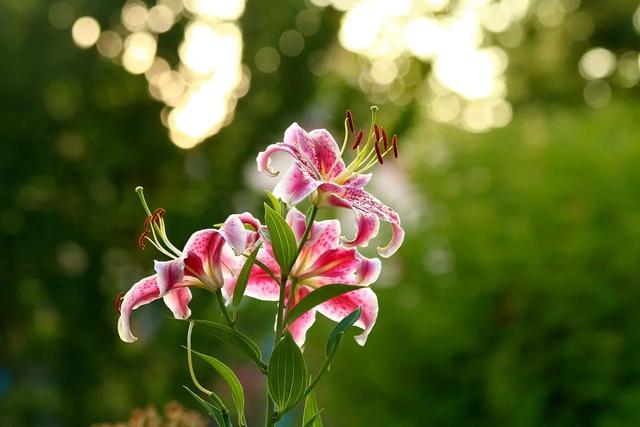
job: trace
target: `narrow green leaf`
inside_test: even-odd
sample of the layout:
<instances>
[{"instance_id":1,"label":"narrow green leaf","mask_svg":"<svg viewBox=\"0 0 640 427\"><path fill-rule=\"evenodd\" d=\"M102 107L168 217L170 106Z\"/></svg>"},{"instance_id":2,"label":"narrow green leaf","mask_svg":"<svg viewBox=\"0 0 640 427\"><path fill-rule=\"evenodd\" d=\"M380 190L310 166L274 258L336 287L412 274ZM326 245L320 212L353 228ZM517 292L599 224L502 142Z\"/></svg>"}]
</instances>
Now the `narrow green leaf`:
<instances>
[{"instance_id":1,"label":"narrow green leaf","mask_svg":"<svg viewBox=\"0 0 640 427\"><path fill-rule=\"evenodd\" d=\"M360 317L362 310L360 306L357 309L348 315L339 322L335 327L331 333L327 341L325 353L327 358L332 357L337 349L343 335L345 331L355 324Z\"/></svg>"},{"instance_id":2,"label":"narrow green leaf","mask_svg":"<svg viewBox=\"0 0 640 427\"><path fill-rule=\"evenodd\" d=\"M253 251L246 260L242 268L237 280L236 285L234 289L232 301L232 305L236 310L238 308L243 297L247 285L251 270L255 262L258 252L260 248L260 244L258 244Z\"/></svg>"},{"instance_id":3,"label":"narrow green leaf","mask_svg":"<svg viewBox=\"0 0 640 427\"><path fill-rule=\"evenodd\" d=\"M209 334L223 341L231 343L246 354L263 370L266 368L266 364L262 359L262 355L259 346L245 335L225 325L211 321L201 320L193 320L196 324L201 325L206 329Z\"/></svg>"},{"instance_id":4,"label":"narrow green leaf","mask_svg":"<svg viewBox=\"0 0 640 427\"><path fill-rule=\"evenodd\" d=\"M303 314L315 307L335 297L360 289L364 288L364 286L360 286L340 284L329 284L315 289L299 302L293 308L287 315L286 322L290 324Z\"/></svg>"},{"instance_id":5,"label":"narrow green leaf","mask_svg":"<svg viewBox=\"0 0 640 427\"><path fill-rule=\"evenodd\" d=\"M307 375L307 370L303 356L300 349L295 343L290 333L288 331L285 336L276 346L273 351L269 364L267 378L269 393L276 404L279 412L282 413L294 406L304 395L308 380Z\"/></svg>"},{"instance_id":6,"label":"narrow green leaf","mask_svg":"<svg viewBox=\"0 0 640 427\"><path fill-rule=\"evenodd\" d=\"M210 416L214 418L216 422L219 427L225 427L225 423L221 409L214 404L207 401L203 399L194 392L189 388L187 386L183 386L192 396L205 410Z\"/></svg>"},{"instance_id":7,"label":"narrow green leaf","mask_svg":"<svg viewBox=\"0 0 640 427\"><path fill-rule=\"evenodd\" d=\"M305 400L304 410L303 415L303 427L323 427L323 424L320 415L321 410L318 409L317 402L315 396L315 392L311 391L307 396Z\"/></svg>"},{"instance_id":8,"label":"narrow green leaf","mask_svg":"<svg viewBox=\"0 0 640 427\"><path fill-rule=\"evenodd\" d=\"M273 251L276 259L281 269L281 275L286 278L295 260L297 253L297 243L293 232L283 217L265 203L265 220L270 234Z\"/></svg>"},{"instance_id":9,"label":"narrow green leaf","mask_svg":"<svg viewBox=\"0 0 640 427\"><path fill-rule=\"evenodd\" d=\"M315 413L312 418L310 418L307 422L303 424L303 427L323 427L322 421L320 417L322 411L318 411L320 412Z\"/></svg>"},{"instance_id":10,"label":"narrow green leaf","mask_svg":"<svg viewBox=\"0 0 640 427\"><path fill-rule=\"evenodd\" d=\"M245 401L245 397L242 385L233 371L229 367L219 360L211 356L192 350L191 352L203 360L215 369L223 378L230 388L232 397L238 414L238 422L240 426L246 426L245 413L244 415Z\"/></svg>"},{"instance_id":11,"label":"narrow green leaf","mask_svg":"<svg viewBox=\"0 0 640 427\"><path fill-rule=\"evenodd\" d=\"M267 196L274 210L281 216L283 215L283 208L282 203L272 192L268 191L267 192Z\"/></svg>"}]
</instances>

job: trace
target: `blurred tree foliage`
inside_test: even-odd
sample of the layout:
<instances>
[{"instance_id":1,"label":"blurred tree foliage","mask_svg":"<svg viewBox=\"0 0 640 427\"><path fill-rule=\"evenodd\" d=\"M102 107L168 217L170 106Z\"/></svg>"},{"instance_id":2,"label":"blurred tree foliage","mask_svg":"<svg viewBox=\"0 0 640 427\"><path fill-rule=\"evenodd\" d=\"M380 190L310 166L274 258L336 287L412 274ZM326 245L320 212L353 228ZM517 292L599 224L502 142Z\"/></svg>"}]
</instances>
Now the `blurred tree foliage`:
<instances>
[{"instance_id":1,"label":"blurred tree foliage","mask_svg":"<svg viewBox=\"0 0 640 427\"><path fill-rule=\"evenodd\" d=\"M531 19L524 44L510 50L509 85L516 106L514 122L505 129L479 136L425 122L417 105L381 108L402 129L403 163L425 200L422 223L410 234L397 262L402 269L389 288L380 289L381 316L365 350L346 344L329 377L319 388L319 406L326 406L327 425L442 426L631 426L640 424L640 287L640 167L638 89L614 89L614 102L600 111L585 107L576 62L587 47L599 44L615 51L638 48L638 37L630 23L636 2L619 0L612 2L586 1L576 13L584 20L545 30ZM167 312L159 303L137 314L136 321L146 332L135 346L119 342L112 302L116 294L150 271L152 253L139 251L135 244L144 217L132 189L143 184L153 206L166 207L171 236L181 244L193 230L218 222L233 210L256 206L259 196L244 189L244 166L263 145L278 139L287 124L294 120L339 128L342 109L366 110L368 100L341 76L313 77L307 70L308 52L335 44L340 13L323 9L321 31L307 40L303 55L284 59L277 74L262 74L252 67L256 50L274 44L306 5L290 0L275 2L249 1L242 21L246 62L252 69L251 92L239 102L233 124L193 150L183 151L171 145L159 120L160 105L147 96L145 80L74 46L68 31L55 30L48 22L48 4L31 0L7 0L0 4L0 136L0 233L1 239L0 426L79 426L126 419L134 407L163 404L175 398L192 406L180 386L188 381L181 348L185 327L163 318ZM243 325L257 337L272 327L267 305L253 302L244 313ZM108 23L121 2L71 1L78 14L91 14ZM217 316L213 305L198 293L192 308L197 317ZM321 351L320 331L313 331L307 352ZM247 370L244 379L249 393L256 380ZM577 38L575 31L590 25L593 31ZM237 353L221 354L242 362ZM203 338L201 345L218 345Z\"/></svg>"}]
</instances>

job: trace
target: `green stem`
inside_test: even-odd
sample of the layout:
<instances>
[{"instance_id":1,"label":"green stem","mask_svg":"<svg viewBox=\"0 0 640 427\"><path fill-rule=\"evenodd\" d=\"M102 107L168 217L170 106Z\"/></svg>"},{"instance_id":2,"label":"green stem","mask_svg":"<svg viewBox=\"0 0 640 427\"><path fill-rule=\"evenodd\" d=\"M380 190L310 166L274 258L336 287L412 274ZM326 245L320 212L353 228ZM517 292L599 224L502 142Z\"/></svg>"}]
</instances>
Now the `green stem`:
<instances>
[{"instance_id":1,"label":"green stem","mask_svg":"<svg viewBox=\"0 0 640 427\"><path fill-rule=\"evenodd\" d=\"M312 225L318 212L318 207L314 203L311 208L311 212L307 221L305 230L302 237L297 249L296 258L300 255L301 251L308 239L312 228Z\"/></svg>"},{"instance_id":2,"label":"green stem","mask_svg":"<svg viewBox=\"0 0 640 427\"><path fill-rule=\"evenodd\" d=\"M273 344L274 348L281 339L283 335L283 325L286 312L285 300L286 286L288 278L286 275L280 278L280 283L279 296L277 310L276 327ZM306 227L297 249L296 258L297 259L309 237L313 223L318 211L318 207L314 204L306 224ZM271 427L275 426L275 423L283 414L278 413L275 408L275 404L267 392L267 411L265 417L265 427Z\"/></svg>"},{"instance_id":3,"label":"green stem","mask_svg":"<svg viewBox=\"0 0 640 427\"><path fill-rule=\"evenodd\" d=\"M215 292L216 296L216 299L223 315L225 319L231 328L235 329L235 327L233 319L232 319L224 302L224 297L223 299L222 293L220 289L219 289Z\"/></svg>"}]
</instances>

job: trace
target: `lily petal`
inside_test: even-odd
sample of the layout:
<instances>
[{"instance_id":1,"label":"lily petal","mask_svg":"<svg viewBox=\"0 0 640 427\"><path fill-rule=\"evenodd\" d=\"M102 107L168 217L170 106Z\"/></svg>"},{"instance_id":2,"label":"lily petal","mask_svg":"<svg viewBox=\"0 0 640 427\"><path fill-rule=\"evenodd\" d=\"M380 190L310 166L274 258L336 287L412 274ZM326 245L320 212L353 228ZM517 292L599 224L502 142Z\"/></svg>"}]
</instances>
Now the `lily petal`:
<instances>
[{"instance_id":1,"label":"lily petal","mask_svg":"<svg viewBox=\"0 0 640 427\"><path fill-rule=\"evenodd\" d=\"M361 334L354 337L357 343L362 346L365 344L366 340L376 321L378 313L378 302L376 294L369 288L365 288L350 292L334 298L316 307L319 312L333 321L338 322L361 306L362 313L355 325L364 330Z\"/></svg>"},{"instance_id":2,"label":"lily petal","mask_svg":"<svg viewBox=\"0 0 640 427\"><path fill-rule=\"evenodd\" d=\"M316 316L316 309L311 309L299 317L288 326L294 340L299 347L303 346L306 340L306 334L308 330L314 324ZM298 290L298 296L297 301L299 301L308 295L310 291L307 287L301 286ZM291 308L296 305L294 304Z\"/></svg>"},{"instance_id":3,"label":"lily petal","mask_svg":"<svg viewBox=\"0 0 640 427\"><path fill-rule=\"evenodd\" d=\"M183 259L178 258L178 259L167 261L154 261L154 268L157 273L157 284L160 296L164 296L169 291L170 291L175 284L183 280L185 264Z\"/></svg>"},{"instance_id":4,"label":"lily petal","mask_svg":"<svg viewBox=\"0 0 640 427\"><path fill-rule=\"evenodd\" d=\"M348 179L343 185L358 188L362 188L369 183L372 177L372 173L369 173L365 174L357 174Z\"/></svg>"},{"instance_id":5,"label":"lily petal","mask_svg":"<svg viewBox=\"0 0 640 427\"><path fill-rule=\"evenodd\" d=\"M244 295L264 301L277 301L279 297L279 283L265 271L261 267L256 264L252 268ZM258 251L257 259L265 265L278 277L279 273L279 267L271 252L267 248L263 247ZM235 279L229 283L229 289L227 292L232 296L236 281Z\"/></svg>"},{"instance_id":6,"label":"lily petal","mask_svg":"<svg viewBox=\"0 0 640 427\"><path fill-rule=\"evenodd\" d=\"M277 197L281 199L291 206L295 205L306 198L310 194L317 189L321 182L311 177L309 173L300 162L295 161L289 168L285 174L275 187L273 193Z\"/></svg>"},{"instance_id":7,"label":"lily petal","mask_svg":"<svg viewBox=\"0 0 640 427\"><path fill-rule=\"evenodd\" d=\"M358 267L360 262L356 257L356 249L349 249L338 248L329 250L323 252L310 267L306 269L304 274L299 277L300 280L317 277L330 278L333 283L344 283L340 278L350 278Z\"/></svg>"},{"instance_id":8,"label":"lily petal","mask_svg":"<svg viewBox=\"0 0 640 427\"><path fill-rule=\"evenodd\" d=\"M399 215L392 209L373 196L369 193L359 188L345 186L344 192L338 196L334 194L327 199L330 204L340 207L350 207L356 214L358 231L356 236L353 240L344 242L348 246L366 246L369 240L377 235L380 220L393 224L393 236L391 242L385 247L378 248L378 253L385 258L394 254L401 245L404 239L404 231L401 226Z\"/></svg>"},{"instance_id":9,"label":"lily petal","mask_svg":"<svg viewBox=\"0 0 640 427\"><path fill-rule=\"evenodd\" d=\"M120 316L118 322L118 332L122 341L129 343L135 342L138 339L132 333L130 327L130 317L133 310L141 306L160 298L160 292L157 281L157 276L153 275L136 282L124 296L120 308Z\"/></svg>"},{"instance_id":10,"label":"lily petal","mask_svg":"<svg viewBox=\"0 0 640 427\"><path fill-rule=\"evenodd\" d=\"M345 170L345 165L340 154L340 148L331 134L326 129L317 129L312 131L308 134L312 141L315 153L315 165L317 169L322 175L332 179L339 176Z\"/></svg>"},{"instance_id":11,"label":"lily petal","mask_svg":"<svg viewBox=\"0 0 640 427\"><path fill-rule=\"evenodd\" d=\"M378 247L377 249L379 254L384 257L387 258L394 254L398 250L402 244L405 236L405 232L399 224L392 223L392 229L393 233L392 238L388 245L384 247Z\"/></svg>"},{"instance_id":12,"label":"lily petal","mask_svg":"<svg viewBox=\"0 0 640 427\"><path fill-rule=\"evenodd\" d=\"M356 273L357 275L357 284L367 286L377 281L380 275L381 271L381 263L380 259L376 258L367 258L358 254L358 256L360 263L358 266Z\"/></svg>"},{"instance_id":13,"label":"lily petal","mask_svg":"<svg viewBox=\"0 0 640 427\"><path fill-rule=\"evenodd\" d=\"M206 229L195 232L189 239L185 245L183 252L187 254L187 258L186 263L189 268L192 264L197 266L197 262L189 258L197 257L204 268L196 273L201 275L198 278L202 280L205 284L220 287L223 285L223 278L221 264L222 251L224 247L225 240L221 233L214 229ZM211 272L211 279L216 283L209 283L208 277L204 277L201 272Z\"/></svg>"},{"instance_id":14,"label":"lily petal","mask_svg":"<svg viewBox=\"0 0 640 427\"><path fill-rule=\"evenodd\" d=\"M239 215L230 215L219 230L224 239L234 251L236 255L240 255L245 252L247 241L247 231Z\"/></svg>"},{"instance_id":15,"label":"lily petal","mask_svg":"<svg viewBox=\"0 0 640 427\"><path fill-rule=\"evenodd\" d=\"M165 304L172 312L175 318L182 319L186 319L190 317L191 311L188 305L192 298L192 294L190 289L186 287L177 287L166 294L163 298Z\"/></svg>"},{"instance_id":16,"label":"lily petal","mask_svg":"<svg viewBox=\"0 0 640 427\"><path fill-rule=\"evenodd\" d=\"M379 220L375 215L368 213L356 211L356 227L357 229L355 237L351 240L344 240L343 243L349 247L360 246L364 247L368 246L368 242L378 234L379 228Z\"/></svg>"}]
</instances>

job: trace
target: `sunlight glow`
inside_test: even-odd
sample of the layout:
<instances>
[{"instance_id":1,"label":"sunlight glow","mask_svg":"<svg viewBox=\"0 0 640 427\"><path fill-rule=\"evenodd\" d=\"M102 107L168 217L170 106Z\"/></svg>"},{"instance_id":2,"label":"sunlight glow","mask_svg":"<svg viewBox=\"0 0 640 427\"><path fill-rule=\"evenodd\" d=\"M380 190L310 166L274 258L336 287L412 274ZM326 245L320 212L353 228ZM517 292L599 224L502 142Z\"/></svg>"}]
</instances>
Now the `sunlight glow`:
<instances>
[{"instance_id":1,"label":"sunlight glow","mask_svg":"<svg viewBox=\"0 0 640 427\"><path fill-rule=\"evenodd\" d=\"M368 92L373 102L390 101L402 106L415 97L426 107L425 113L435 120L454 124L473 132L481 132L506 125L511 119L511 107L506 100L507 91L504 73L508 64L508 54L493 43L487 33L494 33L508 40L512 48L522 41L522 30L518 22L526 17L532 5L531 0L464 0L453 2L446 0L354 0L349 2L333 0L312 0L316 4L322 6L330 5L344 12L339 33L339 40L343 47L366 58L368 63L361 72L359 82L362 89ZM406 73L409 57L431 64L432 74L426 81L426 90L420 90L420 83L415 81L415 73ZM546 0L541 13L550 25L558 14L564 16L565 10L559 0ZM340 61L333 61L333 67L339 67ZM315 63L313 69L321 68Z\"/></svg>"},{"instance_id":2,"label":"sunlight glow","mask_svg":"<svg viewBox=\"0 0 640 427\"><path fill-rule=\"evenodd\" d=\"M113 29L100 33L100 26L94 18L84 17L77 20L72 29L73 40L79 47L88 48L96 44L100 55L122 65L131 74L144 74L147 80L150 96L166 105L161 114L162 123L168 127L171 140L179 147L187 149L195 146L231 122L237 99L248 93L250 74L242 65L243 37L236 21L244 12L245 0L157 0L157 4L149 8L140 0L128 0L120 11L120 22ZM171 64L163 57L157 56L159 35L167 32L182 19L186 20L184 37L178 48L179 63ZM298 31L290 31L282 35L280 45L283 53L294 57L300 52L305 43ZM273 49L277 62L275 69L273 60L263 67L275 70L279 64L279 53ZM58 6L54 11L52 20L63 25Z\"/></svg>"}]
</instances>

